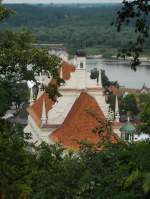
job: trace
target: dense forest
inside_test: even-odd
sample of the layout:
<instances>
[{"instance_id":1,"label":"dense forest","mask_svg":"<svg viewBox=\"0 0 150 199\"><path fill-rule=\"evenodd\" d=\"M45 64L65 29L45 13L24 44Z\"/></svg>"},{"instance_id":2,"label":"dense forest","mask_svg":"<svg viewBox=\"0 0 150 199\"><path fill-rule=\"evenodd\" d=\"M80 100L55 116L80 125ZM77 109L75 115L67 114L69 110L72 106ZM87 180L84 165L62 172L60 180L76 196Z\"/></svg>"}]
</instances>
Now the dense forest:
<instances>
[{"instance_id":1,"label":"dense forest","mask_svg":"<svg viewBox=\"0 0 150 199\"><path fill-rule=\"evenodd\" d=\"M34 35L37 43L60 43L65 44L69 51L73 52L77 49L83 49L89 54L102 54L108 57L115 54L118 48L123 47L127 41L135 40L135 33L132 27L125 27L121 33L118 33L115 26L111 26L111 24L116 18L116 13L119 9L119 4L100 4L96 6L63 5L59 6L52 5L37 5L11 4L13 5L6 5L16 11L13 16L1 24L1 29L10 29L18 30L21 28L26 28L30 30ZM146 49L145 53L149 55L149 49L150 39L146 45Z\"/></svg>"}]
</instances>

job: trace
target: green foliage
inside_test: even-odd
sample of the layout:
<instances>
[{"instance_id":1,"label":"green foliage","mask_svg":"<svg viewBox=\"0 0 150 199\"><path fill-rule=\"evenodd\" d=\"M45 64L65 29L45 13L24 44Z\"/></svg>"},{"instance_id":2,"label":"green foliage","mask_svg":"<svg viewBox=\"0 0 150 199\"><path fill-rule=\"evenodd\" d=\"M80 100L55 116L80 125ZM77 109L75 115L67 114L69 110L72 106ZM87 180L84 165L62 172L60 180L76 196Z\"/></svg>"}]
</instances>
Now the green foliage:
<instances>
[{"instance_id":1,"label":"green foliage","mask_svg":"<svg viewBox=\"0 0 150 199\"><path fill-rule=\"evenodd\" d=\"M49 197L57 199L67 198L78 199L84 199L91 198L89 199L120 198L147 199L150 192L149 187L149 175L150 171L149 164L150 143L148 141L140 143L132 144L119 143L115 144L105 144L102 150L98 150L97 147L87 144L82 145L81 150L77 152L70 152L65 150L59 145L52 145L50 146L44 143L37 147L31 152L31 146L25 140L24 134L19 127L10 125L9 123L1 120L0 123L0 175L1 179L0 188L0 193L4 195L6 199L7 199L13 196L15 199L24 197L22 196L26 194L32 199L48 199Z\"/></svg>"},{"instance_id":2,"label":"green foliage","mask_svg":"<svg viewBox=\"0 0 150 199\"><path fill-rule=\"evenodd\" d=\"M13 12L11 9L6 8L1 5L2 0L0 0L0 21L4 20L10 16Z\"/></svg>"},{"instance_id":3,"label":"green foliage","mask_svg":"<svg viewBox=\"0 0 150 199\"><path fill-rule=\"evenodd\" d=\"M27 102L29 98L29 92L26 84L22 83L12 83L14 84L7 82L9 81L0 81L0 91L1 95L0 100L0 116L4 116L3 115L9 108L12 104L12 102L14 102L16 106L16 109L19 108L21 103L23 102Z\"/></svg>"},{"instance_id":4,"label":"green foliage","mask_svg":"<svg viewBox=\"0 0 150 199\"><path fill-rule=\"evenodd\" d=\"M117 12L117 17L116 24L118 31L120 31L123 24L124 25L130 25L134 26L134 29L133 29L136 36L136 37L135 41L131 41L128 43L126 48L122 49L118 56L124 57L125 58L126 56L131 57L133 57L133 60L131 62L131 67L135 70L136 70L136 66L140 64L141 63L139 58L144 49L145 46L143 45L147 42L149 35L149 27L150 29L149 23L150 17L149 19L150 8L149 1L147 0L131 0L133 1L124 0L121 7L120 11Z\"/></svg>"},{"instance_id":5,"label":"green foliage","mask_svg":"<svg viewBox=\"0 0 150 199\"><path fill-rule=\"evenodd\" d=\"M134 145L132 144L128 146L119 142L118 144L110 145L107 146L107 150L99 151L91 146L87 145L82 146L82 148L80 152L76 154L64 155L63 150L59 148L51 147L46 146L46 150L42 151L42 154L38 155L38 160L41 164L37 163L35 164L40 166L33 178L34 179L33 184L35 192L33 193L32 198L41 198L39 197L48 198L50 194L52 198L89 198L93 199L98 198L126 198L127 196L130 198L147 198L149 191L144 193L143 187L145 183L145 178L143 177L147 171L146 167L150 164L147 160L150 147L149 143L145 143L139 144ZM140 175L137 175L137 168L139 171ZM145 154L142 158L142 154L145 150ZM135 155L137 155L137 160L134 159ZM140 150L143 152L139 154Z\"/></svg>"},{"instance_id":6,"label":"green foliage","mask_svg":"<svg viewBox=\"0 0 150 199\"><path fill-rule=\"evenodd\" d=\"M0 59L0 66L1 64L0 72L4 77L10 81L16 81L34 79L34 75L39 73L41 71L47 71L52 74L52 76L56 77L56 73L59 61L58 57L53 56L49 56L47 51L40 49L33 48L31 42L33 41L32 36L28 31L24 30L18 33L12 32L11 31L1 32L0 43L1 56ZM29 66L32 66L30 70Z\"/></svg>"},{"instance_id":7,"label":"green foliage","mask_svg":"<svg viewBox=\"0 0 150 199\"><path fill-rule=\"evenodd\" d=\"M117 81L110 81L105 72L105 70L101 70L101 74L102 86L105 88L110 87L108 86L113 85L118 88L119 88L119 85Z\"/></svg>"},{"instance_id":8,"label":"green foliage","mask_svg":"<svg viewBox=\"0 0 150 199\"><path fill-rule=\"evenodd\" d=\"M21 104L21 103L26 102L28 102L29 98L29 91L27 87L27 84L25 83L14 83L12 86L10 83L10 90L6 92L10 93L9 94L9 98L10 102L14 102L16 106L16 108L19 108Z\"/></svg>"},{"instance_id":9,"label":"green foliage","mask_svg":"<svg viewBox=\"0 0 150 199\"><path fill-rule=\"evenodd\" d=\"M130 176L129 175L125 182L124 187L127 188L133 185L137 180L141 179L141 172L140 174L138 170L134 171L133 171Z\"/></svg>"},{"instance_id":10,"label":"green foliage","mask_svg":"<svg viewBox=\"0 0 150 199\"><path fill-rule=\"evenodd\" d=\"M150 173L146 173L144 177L145 177L143 187L144 192L146 193L150 192Z\"/></svg>"},{"instance_id":11,"label":"green foliage","mask_svg":"<svg viewBox=\"0 0 150 199\"><path fill-rule=\"evenodd\" d=\"M34 39L30 32L25 29L23 29L18 32L10 31L0 31L0 88L2 96L0 100L1 103L0 108L0 116L2 116L9 107L13 101L18 107L23 102L27 100L28 94L26 85L22 83L28 80L32 80L36 81L34 77L41 72L46 72L59 82L60 80L58 70L60 59L55 56L50 56L47 50L35 48L32 45ZM3 6L0 1L0 21L8 17L12 12L11 10ZM51 90L56 91L48 94L53 99L60 95L56 86L55 90L51 88L46 92L51 92Z\"/></svg>"},{"instance_id":12,"label":"green foliage","mask_svg":"<svg viewBox=\"0 0 150 199\"><path fill-rule=\"evenodd\" d=\"M0 69L0 81L3 97L2 95L1 102L2 102L0 112L1 116L8 108L13 100L19 106L21 102L27 100L28 94L27 87L21 81L32 80L36 81L34 77L40 73L44 71L50 73L56 80L59 79L58 68L59 63L60 59L55 56L50 56L46 50L38 49L32 47L32 43L33 39L31 34L27 30L23 30L17 33L10 31L0 32ZM50 97L54 98L59 95L56 87L55 92L49 94Z\"/></svg>"},{"instance_id":13,"label":"green foliage","mask_svg":"<svg viewBox=\"0 0 150 199\"><path fill-rule=\"evenodd\" d=\"M38 155L36 159L36 164L35 173L33 173L33 178L32 176L33 182L32 181L33 191L31 195L31 198L36 199L43 197L41 198L48 198L50 197L59 199L64 198L76 198L78 193L80 189L80 179L83 175L84 169L80 160L79 157L73 157L73 154L68 155L63 153L65 153L63 149L59 146L49 146L45 144L43 144L37 149L38 151Z\"/></svg>"},{"instance_id":14,"label":"green foliage","mask_svg":"<svg viewBox=\"0 0 150 199\"><path fill-rule=\"evenodd\" d=\"M117 53L116 48L117 50L119 45L120 54L123 58L127 56L133 56L135 60L131 63L134 69L134 63L139 64L139 55L143 54L143 50L145 47L145 54L150 55L150 39L148 38L149 18L149 5L147 5L147 0L142 1L139 0L135 1L130 1L132 2L124 1L122 7L118 4L104 4L98 5L91 7L83 7L70 5L66 6L59 6L49 5L45 6L39 5L6 5L11 9L15 10L15 14L1 25L3 29L14 29L20 30L20 27L27 27L36 37L38 42L47 43L62 43L66 45L71 53L74 53L77 49L81 48L89 54L95 53L104 55L105 57L109 57ZM118 17L116 21L116 25L120 28L121 24L125 24L124 28L122 28L120 34L118 34L115 27L110 26L111 22L115 20L117 11L118 13Z\"/></svg>"},{"instance_id":15,"label":"green foliage","mask_svg":"<svg viewBox=\"0 0 150 199\"><path fill-rule=\"evenodd\" d=\"M137 103L137 101L134 95L132 94L128 94L130 95L125 96L123 100L123 105L122 109L127 113L127 112L131 112L130 113L135 115L139 113L139 109Z\"/></svg>"},{"instance_id":16,"label":"green foliage","mask_svg":"<svg viewBox=\"0 0 150 199\"><path fill-rule=\"evenodd\" d=\"M27 27L36 37L38 42L47 43L61 43L65 44L68 49L72 54L76 52L76 49L83 49L89 54L101 54L107 57L117 54L116 48L117 49L125 46L127 40L131 41L135 39L135 34L133 30L132 26L124 28L120 34L118 34L115 27L110 26L111 22L116 19L116 13L120 8L119 4L103 4L93 7L89 7L83 8L76 6L69 5L63 6L53 6L49 5L45 6L37 5L6 5L14 10L16 14L15 14L1 25L3 30L10 29L20 30L20 27ZM145 47L149 50L149 39Z\"/></svg>"},{"instance_id":17,"label":"green foliage","mask_svg":"<svg viewBox=\"0 0 150 199\"><path fill-rule=\"evenodd\" d=\"M101 70L101 73L102 85L104 88L107 87L111 86L110 85L110 82L107 76L106 75L104 70Z\"/></svg>"},{"instance_id":18,"label":"green foliage","mask_svg":"<svg viewBox=\"0 0 150 199\"><path fill-rule=\"evenodd\" d=\"M62 95L59 93L57 85L51 85L47 87L46 86L45 90L48 94L50 99L51 98L53 101L57 101L57 97L61 97Z\"/></svg>"},{"instance_id":19,"label":"green foliage","mask_svg":"<svg viewBox=\"0 0 150 199\"><path fill-rule=\"evenodd\" d=\"M150 99L150 95L148 94L140 94L139 99L140 114L141 124L139 126L139 130L142 132L150 134L150 127L149 129L150 123L150 104L149 106Z\"/></svg>"},{"instance_id":20,"label":"green foliage","mask_svg":"<svg viewBox=\"0 0 150 199\"><path fill-rule=\"evenodd\" d=\"M97 84L99 81L99 71L95 68L91 70L90 78L93 79L97 79Z\"/></svg>"},{"instance_id":21,"label":"green foliage","mask_svg":"<svg viewBox=\"0 0 150 199\"><path fill-rule=\"evenodd\" d=\"M33 155L27 149L27 144L24 140L25 136L24 138L23 132L20 127L18 127L7 122L2 120L0 120L0 163L1 161L0 168L0 179L1 177L0 186L0 193L4 194L6 198L10 198L12 195L16 195L16 198L20 198L19 196L24 193L27 193L31 191L31 187L30 184L31 182L30 165L32 165L31 159L32 161Z\"/></svg>"},{"instance_id":22,"label":"green foliage","mask_svg":"<svg viewBox=\"0 0 150 199\"><path fill-rule=\"evenodd\" d=\"M0 100L0 116L4 116L3 115L5 112L6 110L7 112L8 108L11 104L11 102L9 92L9 87L7 83L8 82L0 82L0 91L1 95Z\"/></svg>"},{"instance_id":23,"label":"green foliage","mask_svg":"<svg viewBox=\"0 0 150 199\"><path fill-rule=\"evenodd\" d=\"M141 122L142 122L140 126L140 128L141 132L145 133L150 134L150 103L148 102L149 103L145 104L144 108L140 115L141 117Z\"/></svg>"},{"instance_id":24,"label":"green foliage","mask_svg":"<svg viewBox=\"0 0 150 199\"><path fill-rule=\"evenodd\" d=\"M146 104L148 104L150 101L150 94L140 94L139 97L139 104L142 111Z\"/></svg>"}]
</instances>

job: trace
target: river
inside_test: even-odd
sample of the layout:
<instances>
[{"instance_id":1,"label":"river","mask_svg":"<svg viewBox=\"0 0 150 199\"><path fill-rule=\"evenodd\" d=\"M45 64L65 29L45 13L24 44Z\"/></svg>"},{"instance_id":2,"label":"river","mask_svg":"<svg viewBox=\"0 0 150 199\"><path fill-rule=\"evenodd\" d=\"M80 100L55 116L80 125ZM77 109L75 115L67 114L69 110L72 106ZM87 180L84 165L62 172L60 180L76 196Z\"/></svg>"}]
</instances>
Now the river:
<instances>
[{"instance_id":1,"label":"river","mask_svg":"<svg viewBox=\"0 0 150 199\"><path fill-rule=\"evenodd\" d=\"M92 68L103 69L106 71L106 75L108 76L111 81L118 81L119 85L128 88L132 88L139 89L143 86L144 82L148 88L149 87L150 89L150 62L146 62L142 64L143 65L137 67L137 71L136 72L134 71L130 68L130 64L127 62L115 60L108 60L99 58L95 58L93 59L87 59L87 66L89 70L89 72Z\"/></svg>"}]
</instances>

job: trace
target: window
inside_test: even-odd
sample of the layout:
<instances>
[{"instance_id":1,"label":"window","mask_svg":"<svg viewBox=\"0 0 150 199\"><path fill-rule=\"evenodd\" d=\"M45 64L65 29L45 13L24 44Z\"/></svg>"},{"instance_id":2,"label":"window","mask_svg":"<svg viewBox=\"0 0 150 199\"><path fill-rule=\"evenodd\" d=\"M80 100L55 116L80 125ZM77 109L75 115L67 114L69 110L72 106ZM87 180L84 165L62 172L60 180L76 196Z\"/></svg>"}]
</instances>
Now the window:
<instances>
[{"instance_id":1,"label":"window","mask_svg":"<svg viewBox=\"0 0 150 199\"><path fill-rule=\"evenodd\" d=\"M80 63L80 68L83 68L83 62Z\"/></svg>"}]
</instances>

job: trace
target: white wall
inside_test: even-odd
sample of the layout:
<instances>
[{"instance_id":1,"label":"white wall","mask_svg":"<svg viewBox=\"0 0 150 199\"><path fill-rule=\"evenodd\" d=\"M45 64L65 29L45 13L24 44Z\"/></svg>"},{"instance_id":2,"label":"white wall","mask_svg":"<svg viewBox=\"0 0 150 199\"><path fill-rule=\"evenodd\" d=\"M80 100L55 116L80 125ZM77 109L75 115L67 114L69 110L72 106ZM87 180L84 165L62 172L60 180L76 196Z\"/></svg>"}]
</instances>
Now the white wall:
<instances>
[{"instance_id":1,"label":"white wall","mask_svg":"<svg viewBox=\"0 0 150 199\"><path fill-rule=\"evenodd\" d=\"M81 57L75 56L74 59L74 64L77 68L78 69L86 69L86 57ZM81 64L82 62L83 66L81 68Z\"/></svg>"},{"instance_id":2,"label":"white wall","mask_svg":"<svg viewBox=\"0 0 150 199\"><path fill-rule=\"evenodd\" d=\"M54 144L53 140L50 139L50 136L55 129L56 131L56 128L39 128L30 115L28 118L28 125L25 127L24 132L27 133L31 133L32 135L32 140L31 138L30 142L35 143L38 145L41 144L42 140L43 141L49 144Z\"/></svg>"}]
</instances>

